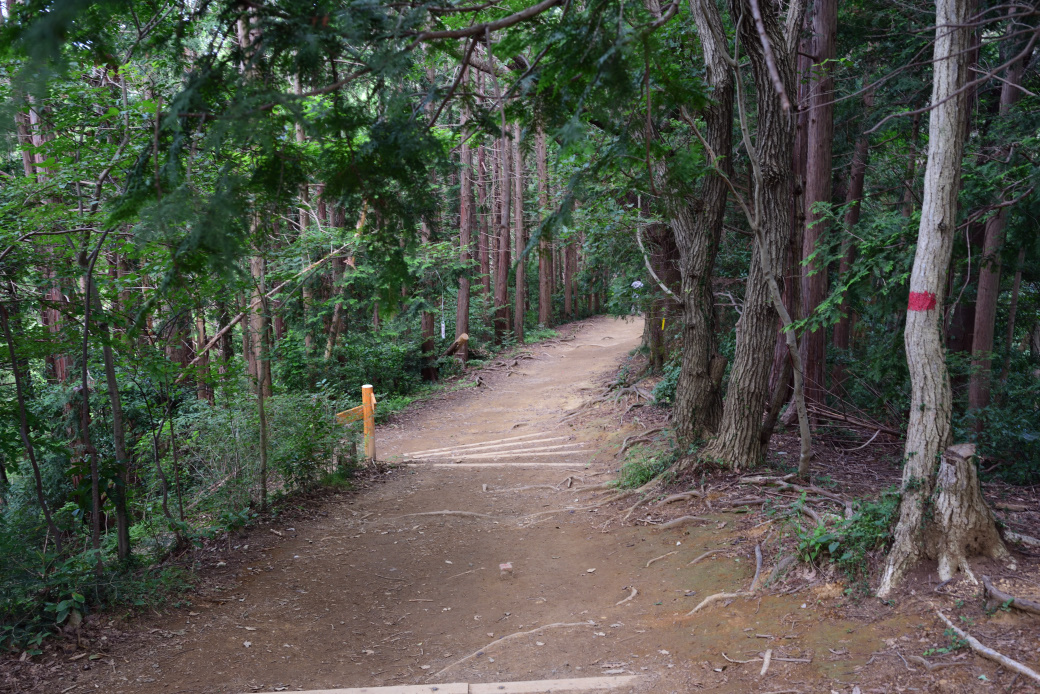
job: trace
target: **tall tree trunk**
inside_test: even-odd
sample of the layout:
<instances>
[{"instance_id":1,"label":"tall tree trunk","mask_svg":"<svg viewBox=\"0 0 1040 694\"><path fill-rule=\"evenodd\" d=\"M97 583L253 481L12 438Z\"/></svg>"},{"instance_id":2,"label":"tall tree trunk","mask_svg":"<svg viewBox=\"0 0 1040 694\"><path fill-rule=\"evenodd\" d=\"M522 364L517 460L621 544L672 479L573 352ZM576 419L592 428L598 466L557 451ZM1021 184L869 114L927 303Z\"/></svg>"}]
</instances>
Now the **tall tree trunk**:
<instances>
[{"instance_id":1,"label":"tall tree trunk","mask_svg":"<svg viewBox=\"0 0 1040 694\"><path fill-rule=\"evenodd\" d=\"M843 244L843 252L839 264L839 278L844 279L849 272L854 259L855 247L851 240L851 235L860 218L864 188L866 167L869 149L869 135L863 133L856 139L849 177L849 183L846 198L846 212L843 220L846 234ZM847 296L843 296L840 308L840 318L833 330L833 346L845 355L851 345L851 332L852 320ZM832 378L836 386L841 384L845 378L844 368L840 362L835 364L832 374ZM874 91L871 87L863 96L864 111L868 112L873 107ZM864 82L869 82L870 78L868 73Z\"/></svg>"},{"instance_id":2,"label":"tall tree trunk","mask_svg":"<svg viewBox=\"0 0 1040 694\"><path fill-rule=\"evenodd\" d=\"M576 265L576 251L573 239L568 241L564 248L563 269L564 297L564 314L568 320L573 320L575 316L575 307L574 280Z\"/></svg>"},{"instance_id":3,"label":"tall tree trunk","mask_svg":"<svg viewBox=\"0 0 1040 694\"><path fill-rule=\"evenodd\" d=\"M254 255L249 258L250 272L253 282L253 288L250 300L255 306L250 312L248 319L249 340L256 377L256 387L263 390L263 394L266 398L271 396L270 370L263 367L261 352L264 346L262 334L267 325L265 310L266 300L262 299L266 291L265 286L265 263L263 257L259 255Z\"/></svg>"},{"instance_id":4,"label":"tall tree trunk","mask_svg":"<svg viewBox=\"0 0 1040 694\"><path fill-rule=\"evenodd\" d=\"M553 258L551 242L545 235L544 224L549 208L546 136L543 130L539 129L536 135L536 150L540 216L543 226L539 242L539 324L545 327L552 326L552 283L553 269L552 264Z\"/></svg>"},{"instance_id":5,"label":"tall tree trunk","mask_svg":"<svg viewBox=\"0 0 1040 694\"><path fill-rule=\"evenodd\" d=\"M310 326L310 314L314 303L313 288L305 277L302 282L301 293L302 297L301 314L301 321L304 334L304 342L305 354L310 355L313 350L313 336ZM300 198L301 204L298 210L299 220L299 234L306 248L306 238L310 220L310 194L309 185L305 183L300 188ZM295 135L297 143L301 145L307 141L302 122L295 122ZM300 96L303 92L300 74L294 76L294 83L296 94ZM301 258L302 268L308 267L311 263L310 255L305 251Z\"/></svg>"},{"instance_id":6,"label":"tall tree trunk","mask_svg":"<svg viewBox=\"0 0 1040 694\"><path fill-rule=\"evenodd\" d=\"M130 520L127 505L127 472L130 460L127 454L124 417L121 405L121 400L116 377L110 331L107 322L100 322L99 327L103 343L102 349L106 382L112 415L113 445L115 459L114 472L114 483L111 489L111 495L116 514L117 530L117 556L123 562L131 557Z\"/></svg>"},{"instance_id":7,"label":"tall tree trunk","mask_svg":"<svg viewBox=\"0 0 1040 694\"><path fill-rule=\"evenodd\" d=\"M917 150L920 130L921 115L918 113L913 116L910 143L911 144L906 173L904 177L904 190L901 208L901 213L904 219L908 219L912 216L915 201L914 188L916 180L916 169L918 154Z\"/></svg>"},{"instance_id":8,"label":"tall tree trunk","mask_svg":"<svg viewBox=\"0 0 1040 694\"><path fill-rule=\"evenodd\" d=\"M50 534L54 537L55 545L60 554L63 542L59 531L53 520L44 492L41 473L35 453L35 448L30 434L22 375L13 335L9 323L9 314L5 305L0 301L0 323L8 348L16 391L16 396L19 421L19 433L32 468L37 501L43 514Z\"/></svg>"},{"instance_id":9,"label":"tall tree trunk","mask_svg":"<svg viewBox=\"0 0 1040 694\"><path fill-rule=\"evenodd\" d=\"M501 200L495 273L495 330L496 340L501 342L509 329L509 307L508 282L510 263L510 221L512 181L512 170L509 139L504 135L500 141L500 162L499 187ZM503 123L503 134L507 130Z\"/></svg>"},{"instance_id":10,"label":"tall tree trunk","mask_svg":"<svg viewBox=\"0 0 1040 694\"><path fill-rule=\"evenodd\" d=\"M202 351L208 340L206 331L205 308L200 304L196 310L196 346L194 351L199 355L197 387L197 398L213 404L214 400L214 394L210 379L210 359L208 351Z\"/></svg>"},{"instance_id":11,"label":"tall tree trunk","mask_svg":"<svg viewBox=\"0 0 1040 694\"><path fill-rule=\"evenodd\" d=\"M486 153L484 145L480 145L477 149L477 204L479 223L477 248L480 278L478 286L482 295L485 305L491 298L491 278L489 229L496 228L489 222L492 216L493 198L489 198L487 191L487 178Z\"/></svg>"},{"instance_id":12,"label":"tall tree trunk","mask_svg":"<svg viewBox=\"0 0 1040 694\"><path fill-rule=\"evenodd\" d=\"M734 82L731 68L726 58L727 39L717 7L707 0L695 0L691 5L698 32L702 39L707 79L712 88L712 99L700 114L704 121L704 138L720 171L713 171L704 175L692 199L671 202L670 220L680 258L681 297L683 316L682 339L682 360L676 389L675 428L681 449L687 449L697 440L715 432L722 413L721 382L727 360L718 351L712 278L725 215L728 190L724 177L732 177L732 138Z\"/></svg>"},{"instance_id":13,"label":"tall tree trunk","mask_svg":"<svg viewBox=\"0 0 1040 694\"><path fill-rule=\"evenodd\" d=\"M433 311L422 311L420 325L422 339L421 348L423 356L423 366L421 371L423 379L430 382L438 380L438 370L436 366L437 355L435 354L436 346L435 315ZM431 243L431 226L425 219L420 225L420 235L423 246Z\"/></svg>"},{"instance_id":14,"label":"tall tree trunk","mask_svg":"<svg viewBox=\"0 0 1040 694\"><path fill-rule=\"evenodd\" d=\"M813 57L811 94L811 104L807 132L807 154L805 207L806 226L803 238L803 258L807 262L817 250L818 242L827 235L827 214L813 209L819 204L830 204L832 189L833 108L834 90L832 73L837 26L837 0L815 0L812 22L813 35L811 53ZM802 351L804 367L805 395L807 403L825 405L826 329L818 328L804 333L802 340ZM810 316L826 298L828 289L827 269L825 263L813 260L803 265L802 294L804 316Z\"/></svg>"},{"instance_id":15,"label":"tall tree trunk","mask_svg":"<svg viewBox=\"0 0 1040 694\"><path fill-rule=\"evenodd\" d=\"M781 272L783 252L790 234L790 178L795 129L792 115L786 112L772 80L763 43L756 28L757 21L771 44L776 68L785 92L790 93L794 80L793 50L787 50L776 6L757 1L758 13L753 12L751 0L731 0L731 14L745 18L740 27L739 38L743 54L749 58L757 96L757 127L756 146L759 172L756 176L753 194L759 232L755 241L733 364L718 433L702 453L702 457L736 469L757 465L762 457L760 431L767 398L777 311L770 285ZM755 15L756 22L748 21Z\"/></svg>"},{"instance_id":16,"label":"tall tree trunk","mask_svg":"<svg viewBox=\"0 0 1040 694\"><path fill-rule=\"evenodd\" d=\"M970 37L968 0L937 0L933 71L932 109L929 115L928 153L920 227L912 272L904 338L912 389L906 442L900 515L877 595L886 598L909 569L924 557L938 559L939 580L949 580L959 568L971 576L967 553L1006 554L989 510L977 490L973 473L958 494L949 489L941 489L942 503L933 498L938 477L948 478L947 467L973 470L974 461L961 465L950 462L952 395L942 336L942 319L946 280L957 226L956 217L967 112L963 87L969 78L966 61ZM959 532L968 529L973 530L970 541Z\"/></svg>"},{"instance_id":17,"label":"tall tree trunk","mask_svg":"<svg viewBox=\"0 0 1040 694\"><path fill-rule=\"evenodd\" d=\"M266 512L268 501L268 421L266 409L266 398L270 397L270 392L266 385L270 380L270 367L268 347L267 314L267 299L261 299L259 310L260 315L258 341L259 346L258 353L259 383L256 391L259 425L260 500L261 504L261 512Z\"/></svg>"},{"instance_id":18,"label":"tall tree trunk","mask_svg":"<svg viewBox=\"0 0 1040 694\"><path fill-rule=\"evenodd\" d=\"M978 410L989 406L993 341L1001 275L1001 253L1003 249L1008 206L999 209L985 224L985 234L975 308L972 350L972 367L969 385L969 410ZM1022 93L1019 87L1025 68L1025 59L1014 62L1006 71L1000 96L999 113L1001 118L1007 117L1012 107ZM1002 148L996 158L1007 158L1010 145ZM976 420L976 428L982 429L982 419Z\"/></svg>"},{"instance_id":19,"label":"tall tree trunk","mask_svg":"<svg viewBox=\"0 0 1040 694\"><path fill-rule=\"evenodd\" d=\"M802 296L802 265L806 207L805 201L809 119L812 100L812 49L811 14L806 12L800 25L796 65L798 99L792 162L791 201L791 232L785 256L785 266L783 278L783 301L790 314L800 320L805 317ZM789 427L796 419L792 385L793 376L784 328L778 321L778 331L775 339L773 359L769 388L771 406L764 422L761 436L764 446L768 444L776 424L776 417L772 415L774 397L790 398L790 405L784 414L783 423Z\"/></svg>"},{"instance_id":20,"label":"tall tree trunk","mask_svg":"<svg viewBox=\"0 0 1040 694\"><path fill-rule=\"evenodd\" d=\"M460 152L460 241L460 262L465 268L459 278L455 338L469 333L471 270L470 265L472 258L472 235L475 227L473 202L473 160L472 151L468 141L468 127L469 115L468 108L464 108L460 134L462 141ZM461 346L456 354L464 363L468 358L468 343ZM468 85L469 80L467 75L462 81Z\"/></svg>"},{"instance_id":21,"label":"tall tree trunk","mask_svg":"<svg viewBox=\"0 0 1040 694\"><path fill-rule=\"evenodd\" d=\"M1022 246L1018 254L1012 287L1005 343L1005 353L1003 366L1000 378L1003 383L1009 376L1011 353L1014 337L1017 311L1022 274L1022 269L1025 258L1026 247Z\"/></svg>"},{"instance_id":22,"label":"tall tree trunk","mask_svg":"<svg viewBox=\"0 0 1040 694\"><path fill-rule=\"evenodd\" d=\"M524 343L524 324L526 313L526 300L527 296L526 277L526 257L524 253L526 245L526 237L524 221L524 162L520 147L521 128L518 122L514 127L513 153L514 167L514 233L515 249L514 253L516 266L515 273L514 304L514 334L518 343Z\"/></svg>"}]
</instances>

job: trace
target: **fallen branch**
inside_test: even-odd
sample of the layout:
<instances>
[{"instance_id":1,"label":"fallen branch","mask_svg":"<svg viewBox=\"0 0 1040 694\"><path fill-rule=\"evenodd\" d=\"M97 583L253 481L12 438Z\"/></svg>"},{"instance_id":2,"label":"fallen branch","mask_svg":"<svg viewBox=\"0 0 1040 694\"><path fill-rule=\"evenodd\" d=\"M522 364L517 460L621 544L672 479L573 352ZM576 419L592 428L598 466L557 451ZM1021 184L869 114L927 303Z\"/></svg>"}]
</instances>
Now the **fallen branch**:
<instances>
[{"instance_id":1,"label":"fallen branch","mask_svg":"<svg viewBox=\"0 0 1040 694\"><path fill-rule=\"evenodd\" d=\"M1027 612L1035 614L1040 614L1040 603L1027 599L1017 598L996 588L991 582L991 579L983 574L982 579L984 587L984 594L986 598L986 608L991 611L1005 605Z\"/></svg>"},{"instance_id":2,"label":"fallen branch","mask_svg":"<svg viewBox=\"0 0 1040 694\"><path fill-rule=\"evenodd\" d=\"M1040 674L1025 665L989 648L959 628L939 610L935 610L937 614L954 633L967 642L974 651L983 657L998 663L1008 669L1032 679L1040 684Z\"/></svg>"},{"instance_id":3,"label":"fallen branch","mask_svg":"<svg viewBox=\"0 0 1040 694\"><path fill-rule=\"evenodd\" d=\"M881 432L879 428L866 442L854 448L846 449L840 449L842 453L854 452L862 449L870 445Z\"/></svg>"},{"instance_id":4,"label":"fallen branch","mask_svg":"<svg viewBox=\"0 0 1040 694\"><path fill-rule=\"evenodd\" d=\"M630 587L631 592L629 596L617 602L614 606L619 606L632 600L638 595L638 590L634 587Z\"/></svg>"},{"instance_id":5,"label":"fallen branch","mask_svg":"<svg viewBox=\"0 0 1040 694\"><path fill-rule=\"evenodd\" d=\"M712 519L703 517L687 515L657 526L656 529L663 530L680 527L689 523L698 521L705 522L711 522Z\"/></svg>"},{"instance_id":6,"label":"fallen branch","mask_svg":"<svg viewBox=\"0 0 1040 694\"><path fill-rule=\"evenodd\" d=\"M715 554L724 552L724 550L718 549L710 550L703 553L687 564L687 566L691 566L706 558Z\"/></svg>"},{"instance_id":7,"label":"fallen branch","mask_svg":"<svg viewBox=\"0 0 1040 694\"><path fill-rule=\"evenodd\" d=\"M542 626L529 631L519 632L503 637L460 659L453 662L438 672L430 676L428 680L437 678L456 666L482 654L491 647L520 637L532 635L553 628L567 628L587 626L591 626L593 622L581 622L577 623L555 623Z\"/></svg>"},{"instance_id":8,"label":"fallen branch","mask_svg":"<svg viewBox=\"0 0 1040 694\"><path fill-rule=\"evenodd\" d=\"M652 564L667 557L672 555L677 554L677 549L676 551L672 551L660 556L654 558L648 561L645 568L649 568Z\"/></svg>"}]
</instances>

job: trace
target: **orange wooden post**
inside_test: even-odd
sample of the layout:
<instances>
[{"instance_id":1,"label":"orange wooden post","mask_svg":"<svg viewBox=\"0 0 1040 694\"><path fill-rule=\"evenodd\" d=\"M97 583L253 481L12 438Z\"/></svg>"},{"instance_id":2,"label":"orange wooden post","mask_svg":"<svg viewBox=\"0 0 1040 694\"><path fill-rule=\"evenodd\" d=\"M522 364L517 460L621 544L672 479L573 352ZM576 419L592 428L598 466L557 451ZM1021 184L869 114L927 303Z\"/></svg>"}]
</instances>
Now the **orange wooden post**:
<instances>
[{"instance_id":1,"label":"orange wooden post","mask_svg":"<svg viewBox=\"0 0 1040 694\"><path fill-rule=\"evenodd\" d=\"M362 385L362 402L364 435L363 439L364 447L364 457L372 462L376 459L375 440L375 431L374 418L376 402L372 385Z\"/></svg>"}]
</instances>

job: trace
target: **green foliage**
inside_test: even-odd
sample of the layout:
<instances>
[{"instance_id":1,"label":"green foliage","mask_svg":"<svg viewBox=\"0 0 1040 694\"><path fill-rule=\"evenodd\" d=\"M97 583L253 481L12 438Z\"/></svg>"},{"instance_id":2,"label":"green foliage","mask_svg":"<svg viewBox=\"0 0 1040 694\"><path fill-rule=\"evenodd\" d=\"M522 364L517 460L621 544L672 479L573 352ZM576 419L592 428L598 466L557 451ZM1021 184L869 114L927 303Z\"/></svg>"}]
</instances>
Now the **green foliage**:
<instances>
[{"instance_id":1,"label":"green foliage","mask_svg":"<svg viewBox=\"0 0 1040 694\"><path fill-rule=\"evenodd\" d=\"M794 530L797 553L803 561L814 563L824 559L833 562L864 591L869 569L869 554L886 546L891 537L891 529L897 517L900 497L897 489L886 490L877 500L862 502L852 517L838 521L830 526L819 524L807 530L795 523ZM798 506L807 502L805 493L791 508L797 513Z\"/></svg>"},{"instance_id":2,"label":"green foliage","mask_svg":"<svg viewBox=\"0 0 1040 694\"><path fill-rule=\"evenodd\" d=\"M652 454L644 447L635 447L634 452L634 457L627 460L622 466L616 481L616 486L621 489L632 489L640 487L657 477L667 472L675 461L675 454L667 452Z\"/></svg>"},{"instance_id":3,"label":"green foliage","mask_svg":"<svg viewBox=\"0 0 1040 694\"><path fill-rule=\"evenodd\" d=\"M674 404L679 377L681 369L681 359L672 359L664 366L661 380L657 383L652 393L657 404L668 406Z\"/></svg>"}]
</instances>

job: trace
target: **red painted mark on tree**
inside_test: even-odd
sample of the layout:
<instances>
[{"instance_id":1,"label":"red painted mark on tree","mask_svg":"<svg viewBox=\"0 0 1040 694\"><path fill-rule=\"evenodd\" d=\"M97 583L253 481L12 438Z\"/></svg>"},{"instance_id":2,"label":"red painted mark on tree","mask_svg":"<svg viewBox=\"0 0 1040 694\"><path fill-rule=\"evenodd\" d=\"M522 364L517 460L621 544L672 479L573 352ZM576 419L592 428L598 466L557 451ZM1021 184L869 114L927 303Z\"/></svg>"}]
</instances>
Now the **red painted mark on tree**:
<instances>
[{"instance_id":1,"label":"red painted mark on tree","mask_svg":"<svg viewBox=\"0 0 1040 694\"><path fill-rule=\"evenodd\" d=\"M929 292L910 292L908 304L908 309L912 311L927 311L936 308L936 294Z\"/></svg>"}]
</instances>

